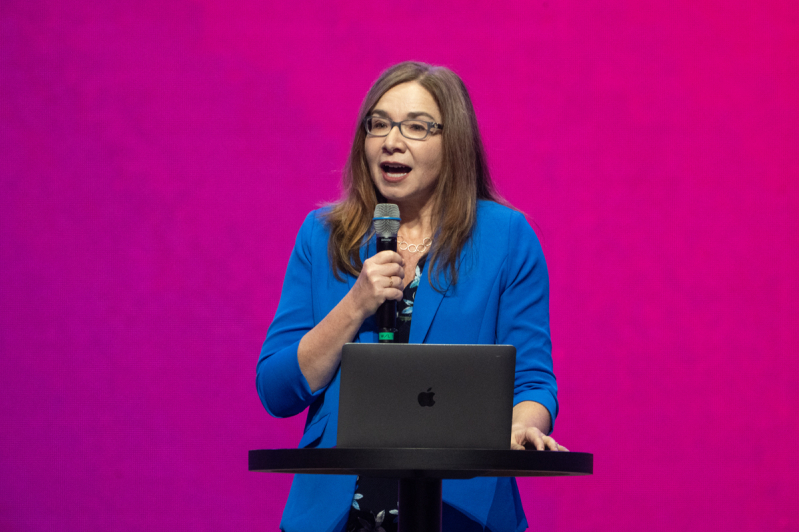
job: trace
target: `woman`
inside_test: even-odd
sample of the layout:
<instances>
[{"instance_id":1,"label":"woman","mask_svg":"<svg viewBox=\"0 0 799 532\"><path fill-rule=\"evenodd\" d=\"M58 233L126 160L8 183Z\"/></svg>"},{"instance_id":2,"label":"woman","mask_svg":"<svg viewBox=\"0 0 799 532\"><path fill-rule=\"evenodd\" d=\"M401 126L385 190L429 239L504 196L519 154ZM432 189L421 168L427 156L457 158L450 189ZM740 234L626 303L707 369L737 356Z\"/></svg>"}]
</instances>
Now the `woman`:
<instances>
[{"instance_id":1,"label":"woman","mask_svg":"<svg viewBox=\"0 0 799 532\"><path fill-rule=\"evenodd\" d=\"M522 214L501 204L493 189L472 104L462 80L449 69L407 61L385 71L370 89L360 111L358 128L344 175L345 193L342 201L309 214L300 230L289 264L278 309L265 341L257 367L257 388L264 406L272 415L285 417L310 409L299 447L332 447L336 443L339 367L342 345L349 341L377 342L377 325L373 315L380 304L389 299L397 300L400 316L397 340L414 343L511 344L518 348L511 443L512 449L566 450L548 436L557 412L556 385L552 370L548 315L548 279L543 255L536 236ZM387 486L350 476L298 475L294 480L280 527L287 532L359 530L364 512L377 519L366 526L390 527L396 505L366 502L382 495L390 502L397 492L382 493ZM481 478L443 482L443 524L445 530L523 531L527 526L514 479ZM400 208L399 252L376 252L370 225L376 203L396 203Z\"/></svg>"}]
</instances>

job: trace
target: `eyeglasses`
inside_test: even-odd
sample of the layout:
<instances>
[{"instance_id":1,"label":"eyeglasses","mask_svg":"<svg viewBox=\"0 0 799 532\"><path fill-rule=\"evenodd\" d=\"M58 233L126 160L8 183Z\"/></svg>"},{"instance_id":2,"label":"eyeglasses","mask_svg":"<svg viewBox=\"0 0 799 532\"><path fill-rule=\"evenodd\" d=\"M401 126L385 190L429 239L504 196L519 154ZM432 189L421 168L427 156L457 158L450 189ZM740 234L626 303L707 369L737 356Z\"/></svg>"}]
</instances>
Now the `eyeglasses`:
<instances>
[{"instance_id":1,"label":"eyeglasses","mask_svg":"<svg viewBox=\"0 0 799 532\"><path fill-rule=\"evenodd\" d=\"M396 122L384 117L373 115L365 118L364 123L367 135L374 137L386 137L394 126L398 126L401 134L408 139L417 140L424 140L434 130L443 130L443 125L434 122L430 122L419 120L407 120Z\"/></svg>"}]
</instances>

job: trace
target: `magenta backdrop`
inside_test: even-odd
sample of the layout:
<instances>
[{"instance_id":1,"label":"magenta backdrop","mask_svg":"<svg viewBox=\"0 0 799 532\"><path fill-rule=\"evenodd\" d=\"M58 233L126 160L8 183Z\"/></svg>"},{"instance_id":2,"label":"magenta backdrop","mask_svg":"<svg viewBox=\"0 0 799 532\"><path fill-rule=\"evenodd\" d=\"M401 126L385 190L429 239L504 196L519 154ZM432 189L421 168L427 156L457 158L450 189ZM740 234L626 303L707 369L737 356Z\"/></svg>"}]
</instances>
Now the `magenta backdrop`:
<instances>
[{"instance_id":1,"label":"magenta backdrop","mask_svg":"<svg viewBox=\"0 0 799 532\"><path fill-rule=\"evenodd\" d=\"M562 408L555 435L571 449L595 453L594 477L519 480L532 529L568 531L799 530L799 363L799 155L799 4L792 0L757 2L603 0L598 2L386 2L140 1L127 2L2 0L0 187L0 529L13 531L276 530L291 477L246 472L247 449L296 446L304 419L272 420L259 403L254 384L256 358L277 303L285 267L300 221L317 203L335 198L360 99L383 68L411 58L449 66L462 75L472 92L499 190L533 220L544 245L551 274L553 345Z\"/></svg>"}]
</instances>

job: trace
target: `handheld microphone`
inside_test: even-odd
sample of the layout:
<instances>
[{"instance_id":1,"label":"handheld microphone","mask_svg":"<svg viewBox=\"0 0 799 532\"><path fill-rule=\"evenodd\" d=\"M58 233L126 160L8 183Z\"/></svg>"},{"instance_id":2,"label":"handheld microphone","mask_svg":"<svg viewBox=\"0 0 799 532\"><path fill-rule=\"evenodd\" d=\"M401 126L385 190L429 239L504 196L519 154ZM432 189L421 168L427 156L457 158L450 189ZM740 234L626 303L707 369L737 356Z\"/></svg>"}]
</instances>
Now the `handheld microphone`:
<instances>
[{"instance_id":1,"label":"handheld microphone","mask_svg":"<svg viewBox=\"0 0 799 532\"><path fill-rule=\"evenodd\" d=\"M400 225L400 215L398 206L394 204L377 204L375 210L373 220L373 224L376 235L377 253L386 250L397 251L397 235ZM396 300L388 300L381 304L377 311L378 335L380 343L393 343L396 330L397 304Z\"/></svg>"}]
</instances>

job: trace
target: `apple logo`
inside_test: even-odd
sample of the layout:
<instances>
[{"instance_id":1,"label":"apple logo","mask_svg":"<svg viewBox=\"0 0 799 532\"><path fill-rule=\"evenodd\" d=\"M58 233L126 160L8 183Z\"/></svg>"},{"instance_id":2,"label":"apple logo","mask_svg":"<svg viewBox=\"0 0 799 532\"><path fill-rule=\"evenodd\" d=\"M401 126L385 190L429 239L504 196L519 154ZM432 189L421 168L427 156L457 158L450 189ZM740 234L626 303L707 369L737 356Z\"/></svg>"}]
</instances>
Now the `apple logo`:
<instances>
[{"instance_id":1,"label":"apple logo","mask_svg":"<svg viewBox=\"0 0 799 532\"><path fill-rule=\"evenodd\" d=\"M436 403L433 397L435 394L435 392L431 392L432 388L428 388L427 392L421 392L418 396L418 401L420 406L424 407L428 406L431 407Z\"/></svg>"}]
</instances>

